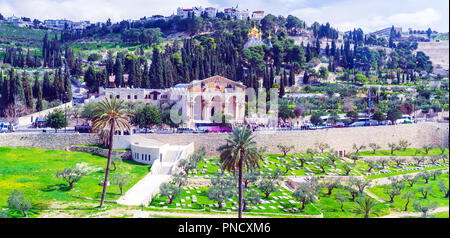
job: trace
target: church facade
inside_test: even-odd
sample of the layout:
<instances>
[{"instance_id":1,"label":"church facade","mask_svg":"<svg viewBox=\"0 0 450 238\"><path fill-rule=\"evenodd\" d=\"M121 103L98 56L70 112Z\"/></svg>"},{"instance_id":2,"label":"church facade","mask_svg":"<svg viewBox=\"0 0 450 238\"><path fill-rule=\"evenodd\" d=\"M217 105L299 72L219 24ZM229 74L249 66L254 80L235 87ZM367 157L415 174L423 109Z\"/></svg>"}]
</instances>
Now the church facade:
<instances>
[{"instance_id":1,"label":"church facade","mask_svg":"<svg viewBox=\"0 0 450 238\"><path fill-rule=\"evenodd\" d=\"M187 84L178 84L171 88L163 89L123 88L101 88L99 91L100 96L94 100L98 101L107 98L115 98L126 101L133 102L141 102L158 106L165 103L173 105L171 109L181 116L174 116L175 120L180 117L183 122L182 127L195 127L195 123L201 123L220 122L223 114L227 117L227 122L233 123L243 123L245 115L245 93L246 87L240 82L236 82L221 76L216 75L202 80L195 80Z\"/></svg>"}]
</instances>

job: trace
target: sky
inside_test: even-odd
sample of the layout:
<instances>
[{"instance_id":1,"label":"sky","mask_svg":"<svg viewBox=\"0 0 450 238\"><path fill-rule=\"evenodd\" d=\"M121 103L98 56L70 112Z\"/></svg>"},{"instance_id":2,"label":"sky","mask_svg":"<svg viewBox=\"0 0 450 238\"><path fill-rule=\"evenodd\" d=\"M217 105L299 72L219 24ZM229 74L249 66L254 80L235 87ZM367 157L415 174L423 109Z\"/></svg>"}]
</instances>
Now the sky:
<instances>
[{"instance_id":1,"label":"sky","mask_svg":"<svg viewBox=\"0 0 450 238\"><path fill-rule=\"evenodd\" d=\"M425 30L429 27L439 32L449 32L449 0L443 0L250 0L163 0L36 0L0 0L0 13L7 17L13 15L20 17L28 17L41 20L50 19L88 20L92 22L106 21L109 17L114 23L124 19L138 19L144 16L161 15L167 16L175 13L178 7L190 8L194 6L215 7L221 10L227 7L237 7L241 9L248 9L249 11L264 10L266 14L281 15L286 16L293 15L305 21L309 25L316 21L323 24L329 22L331 26L341 31L351 30L355 28L361 28L366 32L371 32L391 26L402 27L405 31L409 28Z\"/></svg>"}]
</instances>

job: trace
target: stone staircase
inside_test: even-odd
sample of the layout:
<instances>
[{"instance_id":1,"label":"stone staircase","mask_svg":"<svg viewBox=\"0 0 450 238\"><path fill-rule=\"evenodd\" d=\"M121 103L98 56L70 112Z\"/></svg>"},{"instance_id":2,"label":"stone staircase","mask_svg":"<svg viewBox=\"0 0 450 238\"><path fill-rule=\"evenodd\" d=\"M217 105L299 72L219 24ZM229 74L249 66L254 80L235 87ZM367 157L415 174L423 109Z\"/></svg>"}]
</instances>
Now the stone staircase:
<instances>
[{"instance_id":1,"label":"stone staircase","mask_svg":"<svg viewBox=\"0 0 450 238\"><path fill-rule=\"evenodd\" d=\"M163 157L163 163L175 163L179 154L182 151L176 150L172 150L168 151L165 157L164 159Z\"/></svg>"},{"instance_id":2,"label":"stone staircase","mask_svg":"<svg viewBox=\"0 0 450 238\"><path fill-rule=\"evenodd\" d=\"M159 187L164 183L169 181L172 173L172 169L176 166L178 157L179 157L183 150L179 149L180 150L169 150L163 158L162 164L157 159L152 166L151 172L138 182L121 197L117 201L117 203L125 205L136 205L134 206L146 205L150 202L154 195L159 192Z\"/></svg>"}]
</instances>

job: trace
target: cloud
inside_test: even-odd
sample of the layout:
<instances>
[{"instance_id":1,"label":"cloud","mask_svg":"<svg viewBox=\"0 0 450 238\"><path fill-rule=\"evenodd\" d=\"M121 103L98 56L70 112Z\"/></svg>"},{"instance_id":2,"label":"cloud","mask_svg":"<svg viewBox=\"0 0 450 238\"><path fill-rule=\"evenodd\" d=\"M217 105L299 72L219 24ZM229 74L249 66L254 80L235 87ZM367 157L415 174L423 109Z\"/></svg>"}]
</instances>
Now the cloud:
<instances>
[{"instance_id":1,"label":"cloud","mask_svg":"<svg viewBox=\"0 0 450 238\"><path fill-rule=\"evenodd\" d=\"M107 1L103 0L20 0L16 1L6 0L0 0L1 11L3 15L10 16L8 15L25 16L40 19L63 19L100 21L104 21L110 18L114 21L119 21L123 19L137 19L144 16L149 16L157 14L170 15L175 12L178 7L205 6L213 5L207 0L168 0L164 1L152 0L111 0Z\"/></svg>"},{"instance_id":2,"label":"cloud","mask_svg":"<svg viewBox=\"0 0 450 238\"><path fill-rule=\"evenodd\" d=\"M342 31L350 30L354 28L362 28L366 33L394 25L405 28L423 29L430 28L443 32L448 32L449 4L448 0L383 0L371 1L349 0L227 0L166 0L162 1L152 0L0 0L0 12L5 16L13 15L41 19L39 20L64 18L74 20L104 21L110 17L114 23L123 19L136 19L157 14L168 16L176 12L177 7L212 6L221 9L238 5L240 9L247 9L251 12L255 10L263 10L274 15L282 15L286 17L290 14L296 16L310 24L316 21L323 24L327 22Z\"/></svg>"},{"instance_id":3,"label":"cloud","mask_svg":"<svg viewBox=\"0 0 450 238\"><path fill-rule=\"evenodd\" d=\"M341 31L347 31L356 28L361 28L366 32L370 32L394 25L406 29L410 27L416 29L425 29L429 27L444 32L448 32L449 25L447 21L443 19L448 17L448 1L429 0L426 2L413 0L406 2L404 0L396 1L381 0L375 1L355 1L349 0L313 7L306 7L292 10L288 13L296 16L310 24L316 21L323 24L327 22ZM446 2L447 8L443 8Z\"/></svg>"},{"instance_id":4,"label":"cloud","mask_svg":"<svg viewBox=\"0 0 450 238\"><path fill-rule=\"evenodd\" d=\"M441 17L439 13L434 9L430 8L426 8L426 9L419 11L411 13L403 13L397 14L390 16L387 18L388 22L392 22L396 24L403 25L407 25L409 24L421 26L425 27L435 22L440 20Z\"/></svg>"}]
</instances>

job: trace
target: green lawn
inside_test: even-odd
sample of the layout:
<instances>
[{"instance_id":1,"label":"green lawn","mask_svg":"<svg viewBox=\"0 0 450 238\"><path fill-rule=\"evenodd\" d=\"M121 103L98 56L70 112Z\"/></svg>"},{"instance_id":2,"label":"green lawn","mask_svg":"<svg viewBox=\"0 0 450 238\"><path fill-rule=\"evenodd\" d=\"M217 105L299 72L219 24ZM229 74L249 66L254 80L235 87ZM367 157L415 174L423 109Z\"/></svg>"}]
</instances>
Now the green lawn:
<instances>
[{"instance_id":1,"label":"green lawn","mask_svg":"<svg viewBox=\"0 0 450 238\"><path fill-rule=\"evenodd\" d=\"M353 218L357 217L362 218L365 216L361 215L357 216L353 211L357 204L355 201L351 200L351 194L343 188L337 188L333 190L331 195L326 195L328 190L322 187L319 193L320 199L314 203L323 213L324 218ZM377 214L370 215L370 217L375 217L387 215L389 214L389 207L382 203L378 203L374 208L374 210ZM347 201L345 201L343 207L344 211L341 210L340 205L336 198L336 193L341 193L347 197Z\"/></svg>"},{"instance_id":2,"label":"green lawn","mask_svg":"<svg viewBox=\"0 0 450 238\"><path fill-rule=\"evenodd\" d=\"M81 152L73 152L58 150L49 150L19 147L18 148L0 147L0 207L7 207L7 199L10 193L15 189L21 191L24 195L26 199L31 201L34 209L44 209L53 202L58 201L68 202L73 201L80 201L72 196L88 197L96 199L101 198L102 188L99 184L104 178L104 170L106 166L106 158ZM79 163L86 163L92 170L88 175L82 178L79 182L74 184L74 189L68 192L68 184L61 178L56 178L56 172L67 167L74 167ZM149 165L143 165L130 161L123 161L118 167L117 171L111 171L111 176L118 172L129 174L130 182L124 188L124 192L131 188L134 184L148 173L149 169ZM114 200L120 197L120 189L116 186L111 185L108 189L106 200Z\"/></svg>"},{"instance_id":3,"label":"green lawn","mask_svg":"<svg viewBox=\"0 0 450 238\"><path fill-rule=\"evenodd\" d=\"M5 23L0 23L0 37L5 41L7 41L16 45L27 46L31 46L42 47L42 41L44 37L45 33L48 33L48 38L51 39L54 37L55 33L53 32L47 32L46 30L30 29L24 27L20 27Z\"/></svg>"},{"instance_id":4,"label":"green lawn","mask_svg":"<svg viewBox=\"0 0 450 238\"><path fill-rule=\"evenodd\" d=\"M389 196L385 193L384 188L391 185L381 185L372 187L367 189L381 199L385 200L390 207L400 211L404 211L406 200L402 198L402 195L408 191L414 191L416 195L414 199L410 203L408 207L408 211L414 211L413 204L415 199L420 202L425 200L422 195L418 190L419 187L427 187L431 185L433 186L432 190L428 195L427 200L433 202L437 201L438 207L449 206L449 198L444 198L444 193L440 191L438 184L438 180L444 180L448 187L449 181L449 173L444 173L439 176L436 180L432 180L434 179L430 177L429 184L425 184L425 180L421 179L411 188L409 184L405 183L405 188L401 191L401 195L394 197L394 203L387 202L390 200Z\"/></svg>"}]
</instances>

